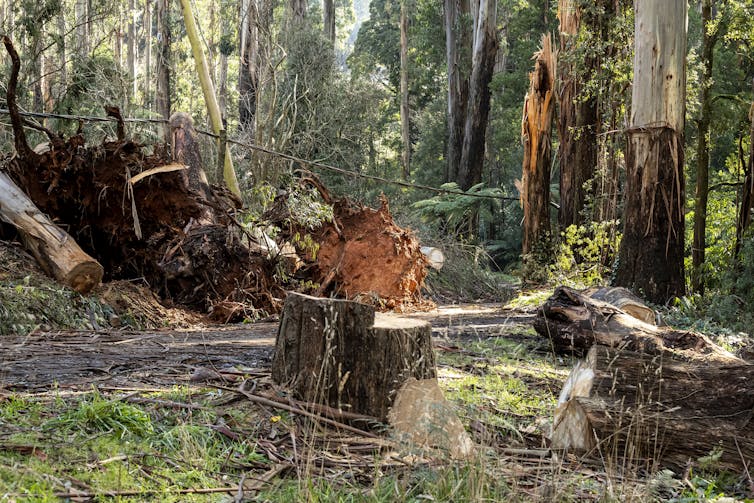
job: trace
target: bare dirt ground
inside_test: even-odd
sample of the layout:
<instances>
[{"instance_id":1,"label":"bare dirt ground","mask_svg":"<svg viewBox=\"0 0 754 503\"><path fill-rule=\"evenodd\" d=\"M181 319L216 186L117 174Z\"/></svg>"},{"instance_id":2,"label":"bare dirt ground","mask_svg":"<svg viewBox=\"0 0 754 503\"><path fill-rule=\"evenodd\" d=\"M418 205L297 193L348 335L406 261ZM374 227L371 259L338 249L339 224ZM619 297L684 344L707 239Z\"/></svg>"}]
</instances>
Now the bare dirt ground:
<instances>
[{"instance_id":1,"label":"bare dirt ground","mask_svg":"<svg viewBox=\"0 0 754 503\"><path fill-rule=\"evenodd\" d=\"M120 331L65 331L35 332L26 336L5 336L0 339L0 389L11 391L41 391L52 386L73 389L91 388L93 383L99 387L130 388L166 386L199 381L211 375L253 374L269 372L278 324L273 321L253 324L202 326L184 330ZM408 315L431 321L436 345L444 348L451 339L501 335L514 325L529 324L534 315L516 311L504 311L497 305L475 305L445 306L433 311Z\"/></svg>"}]
</instances>

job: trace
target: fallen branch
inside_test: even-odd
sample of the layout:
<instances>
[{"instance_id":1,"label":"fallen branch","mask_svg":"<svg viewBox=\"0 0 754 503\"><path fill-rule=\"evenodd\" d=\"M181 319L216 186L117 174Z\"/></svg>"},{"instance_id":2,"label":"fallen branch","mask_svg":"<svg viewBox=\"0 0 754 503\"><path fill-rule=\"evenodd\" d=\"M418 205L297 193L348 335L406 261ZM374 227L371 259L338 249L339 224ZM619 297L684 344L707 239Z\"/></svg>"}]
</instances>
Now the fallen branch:
<instances>
[{"instance_id":1,"label":"fallen branch","mask_svg":"<svg viewBox=\"0 0 754 503\"><path fill-rule=\"evenodd\" d=\"M14 135L14 145L19 156L27 162L38 162L39 156L29 147L23 126L23 120L19 112L16 100L16 95L19 71L20 71L20 59L18 54L9 37L3 35L3 42L12 62L11 73L7 88L6 99Z\"/></svg>"},{"instance_id":2,"label":"fallen branch","mask_svg":"<svg viewBox=\"0 0 754 503\"><path fill-rule=\"evenodd\" d=\"M87 293L99 284L103 276L104 269L98 262L83 251L69 234L60 228L44 215L6 173L0 172L0 219L14 225L19 231L25 246L34 256L42 269L50 276L80 293Z\"/></svg>"},{"instance_id":3,"label":"fallen branch","mask_svg":"<svg viewBox=\"0 0 754 503\"><path fill-rule=\"evenodd\" d=\"M321 422L325 424L371 438L380 438L379 436L372 433L326 417L304 409L290 405L281 401L275 400L251 393L241 388L232 388L213 384L209 384L211 387L229 392L238 393L242 395L252 402L278 409L283 410Z\"/></svg>"}]
</instances>

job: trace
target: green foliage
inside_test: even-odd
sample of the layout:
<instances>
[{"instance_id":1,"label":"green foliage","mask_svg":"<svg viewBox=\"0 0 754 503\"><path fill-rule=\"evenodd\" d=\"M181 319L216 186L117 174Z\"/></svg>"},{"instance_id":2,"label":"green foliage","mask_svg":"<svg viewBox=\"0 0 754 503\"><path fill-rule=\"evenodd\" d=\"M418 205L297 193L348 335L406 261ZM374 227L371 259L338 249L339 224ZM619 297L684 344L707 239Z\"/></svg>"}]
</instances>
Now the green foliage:
<instances>
[{"instance_id":1,"label":"green foliage","mask_svg":"<svg viewBox=\"0 0 754 503\"><path fill-rule=\"evenodd\" d=\"M603 282L609 274L613 263L617 256L621 235L617 230L618 221L605 221L603 222L592 222L585 226L570 225L561 235L561 239L557 246L555 260L551 267L551 277L557 283L580 287L592 286Z\"/></svg>"},{"instance_id":2,"label":"green foliage","mask_svg":"<svg viewBox=\"0 0 754 503\"><path fill-rule=\"evenodd\" d=\"M86 328L93 329L95 324L102 326L107 326L109 316L113 314L113 309L91 297L84 297L72 290L40 276L30 274L23 278L3 280L0 276L0 335L16 334L25 335L39 328Z\"/></svg>"},{"instance_id":3,"label":"green foliage","mask_svg":"<svg viewBox=\"0 0 754 503\"><path fill-rule=\"evenodd\" d=\"M441 228L451 232L456 229L463 233L470 229L460 229L476 218L482 221L491 217L495 209L500 207L501 201L502 193L501 189L485 187L484 182L473 186L463 194L447 193L441 193L431 198L415 202L412 206L426 221L436 223ZM462 192L455 182L442 184L442 189ZM476 234L475 230L471 229L471 235Z\"/></svg>"},{"instance_id":4,"label":"green foliage","mask_svg":"<svg viewBox=\"0 0 754 503\"><path fill-rule=\"evenodd\" d=\"M45 426L49 428L64 428L74 431L84 428L90 432L112 433L121 438L130 435L142 436L152 433L154 429L150 416L139 408L116 399L110 400L95 392L88 398L80 402L78 408L69 411L57 418L50 420Z\"/></svg>"}]
</instances>

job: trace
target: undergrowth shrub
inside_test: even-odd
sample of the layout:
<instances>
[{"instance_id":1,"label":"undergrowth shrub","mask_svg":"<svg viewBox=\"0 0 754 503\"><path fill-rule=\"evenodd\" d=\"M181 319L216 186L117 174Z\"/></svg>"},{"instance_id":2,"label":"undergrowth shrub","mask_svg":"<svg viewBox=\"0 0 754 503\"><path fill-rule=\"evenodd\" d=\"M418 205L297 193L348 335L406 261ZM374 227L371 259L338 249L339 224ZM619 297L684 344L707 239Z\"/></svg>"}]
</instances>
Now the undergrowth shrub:
<instances>
[{"instance_id":1,"label":"undergrowth shrub","mask_svg":"<svg viewBox=\"0 0 754 503\"><path fill-rule=\"evenodd\" d=\"M550 265L549 274L552 281L570 286L585 287L601 283L609 274L618 252L621 236L617 229L618 223L617 219L612 221L594 222L582 226L570 225L561 235L561 240L556 246L554 262Z\"/></svg>"}]
</instances>

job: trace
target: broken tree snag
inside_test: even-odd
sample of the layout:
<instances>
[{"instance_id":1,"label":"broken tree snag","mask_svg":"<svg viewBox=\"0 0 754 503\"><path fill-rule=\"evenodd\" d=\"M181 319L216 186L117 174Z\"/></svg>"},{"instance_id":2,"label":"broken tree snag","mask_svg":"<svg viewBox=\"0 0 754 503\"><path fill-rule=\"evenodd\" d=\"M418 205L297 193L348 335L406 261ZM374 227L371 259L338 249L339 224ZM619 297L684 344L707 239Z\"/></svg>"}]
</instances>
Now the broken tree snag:
<instances>
[{"instance_id":1,"label":"broken tree snag","mask_svg":"<svg viewBox=\"0 0 754 503\"><path fill-rule=\"evenodd\" d=\"M31 251L42 269L49 275L80 293L87 293L99 284L103 275L103 268L98 262L83 251L71 236L56 225L34 205L32 201L22 192L6 173L0 172L0 219L12 224L19 230L26 248Z\"/></svg>"},{"instance_id":2,"label":"broken tree snag","mask_svg":"<svg viewBox=\"0 0 754 503\"><path fill-rule=\"evenodd\" d=\"M277 337L271 377L278 383L289 386L300 399L354 413L366 415L385 421L396 391L411 377L421 380L436 377L434 354L432 350L430 325L426 322L385 314L375 315L374 307L351 301L313 297L291 292L286 299Z\"/></svg>"},{"instance_id":3,"label":"broken tree snag","mask_svg":"<svg viewBox=\"0 0 754 503\"><path fill-rule=\"evenodd\" d=\"M550 36L546 35L542 39L542 49L536 54L535 70L529 74L530 87L525 99L522 122L522 137L524 145L524 155L521 188L521 201L524 215L523 222L523 254L527 255L533 252L537 243L548 235L550 228L549 214L551 147L550 133L555 104L554 91L556 66Z\"/></svg>"},{"instance_id":4,"label":"broken tree snag","mask_svg":"<svg viewBox=\"0 0 754 503\"><path fill-rule=\"evenodd\" d=\"M740 471L754 456L754 365L744 363L726 364L711 364L594 346L589 352L585 361L579 363L568 378L555 413L552 436L552 448L582 451L622 464L624 459L647 466L656 464L683 467L717 450L721 451L718 467Z\"/></svg>"},{"instance_id":5,"label":"broken tree snag","mask_svg":"<svg viewBox=\"0 0 754 503\"><path fill-rule=\"evenodd\" d=\"M204 170L199 147L198 138L192 119L187 113L177 112L171 116L169 122L172 140L171 144L172 150L172 157L174 161L188 166L187 170L182 173L182 178L187 189L203 196L207 200L211 199L208 179Z\"/></svg>"},{"instance_id":6,"label":"broken tree snag","mask_svg":"<svg viewBox=\"0 0 754 503\"><path fill-rule=\"evenodd\" d=\"M708 337L698 333L673 329L669 327L658 327L644 322L628 314L612 304L589 297L583 293L570 288L561 286L556 289L554 293L538 310L534 325L539 335L550 338L555 352L582 356L595 344L653 354L669 353L684 359L741 362L735 356L713 343Z\"/></svg>"}]
</instances>

